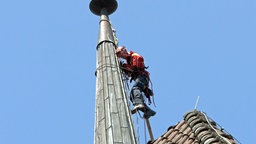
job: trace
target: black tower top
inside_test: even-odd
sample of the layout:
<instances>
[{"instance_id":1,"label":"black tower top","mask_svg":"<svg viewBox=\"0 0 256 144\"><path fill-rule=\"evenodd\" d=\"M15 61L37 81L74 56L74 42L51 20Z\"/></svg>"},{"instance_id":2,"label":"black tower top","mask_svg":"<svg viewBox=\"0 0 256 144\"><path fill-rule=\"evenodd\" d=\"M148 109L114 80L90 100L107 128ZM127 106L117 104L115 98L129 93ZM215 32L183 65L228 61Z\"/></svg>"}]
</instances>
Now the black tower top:
<instances>
[{"instance_id":1,"label":"black tower top","mask_svg":"<svg viewBox=\"0 0 256 144\"><path fill-rule=\"evenodd\" d=\"M118 5L116 1L117 0L92 0L90 3L89 7L90 7L91 12L95 14L96 15L100 16L101 15L101 11L102 9L106 9L107 13L107 15L109 15L116 11Z\"/></svg>"}]
</instances>

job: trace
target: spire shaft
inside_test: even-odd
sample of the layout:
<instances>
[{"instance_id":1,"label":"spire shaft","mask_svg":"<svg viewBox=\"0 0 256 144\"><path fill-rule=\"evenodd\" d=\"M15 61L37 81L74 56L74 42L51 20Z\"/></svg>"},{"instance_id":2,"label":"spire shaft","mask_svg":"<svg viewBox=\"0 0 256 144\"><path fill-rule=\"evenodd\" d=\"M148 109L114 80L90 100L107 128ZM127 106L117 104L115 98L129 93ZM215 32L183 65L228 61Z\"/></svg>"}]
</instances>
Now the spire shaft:
<instances>
[{"instance_id":1,"label":"spire shaft","mask_svg":"<svg viewBox=\"0 0 256 144\"><path fill-rule=\"evenodd\" d=\"M108 14L112 13L107 6L110 4L106 4L106 6L101 6L105 4L103 3L99 6L103 7L100 12L100 25L98 41L97 48L97 56L96 89L96 96L95 123L94 140L94 144L137 144L136 140L131 116L129 108L126 94L119 67L119 64L115 54L115 48L116 46L114 42L113 32L110 24ZM96 1L99 2L99 0L92 0L90 5ZM98 12L91 12L99 14ZM116 2L110 2L113 4ZM109 7L115 7L114 5Z\"/></svg>"}]
</instances>

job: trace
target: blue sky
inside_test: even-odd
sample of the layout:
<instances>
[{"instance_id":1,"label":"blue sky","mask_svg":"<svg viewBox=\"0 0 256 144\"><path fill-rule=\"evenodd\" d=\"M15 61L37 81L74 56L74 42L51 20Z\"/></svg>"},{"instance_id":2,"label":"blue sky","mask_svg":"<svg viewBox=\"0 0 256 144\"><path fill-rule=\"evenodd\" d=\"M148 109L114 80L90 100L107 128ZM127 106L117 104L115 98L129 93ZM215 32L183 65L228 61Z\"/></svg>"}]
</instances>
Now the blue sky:
<instances>
[{"instance_id":1,"label":"blue sky","mask_svg":"<svg viewBox=\"0 0 256 144\"><path fill-rule=\"evenodd\" d=\"M248 144L253 143L256 135L255 124L256 118L255 113L256 105L256 70L255 66L256 62L256 26L256 1L251 0L179 1L168 0L164 1L128 0L130 1L118 1L119 6L116 12L109 17L116 30L120 45L125 45L127 49L135 51L144 56L145 62L149 67L154 88L156 105L157 115L150 119L155 138L165 133L168 127L182 120L185 113L194 109L197 97L200 96L197 109L206 113L242 143ZM95 89L96 49L99 26L99 17L91 13L88 7L90 1L78 0L74 1L68 0L51 0L38 1L26 0L20 1L14 0L0 2L0 125L0 144L7 144L76 144L93 143L95 99ZM140 132L144 134L143 121L139 119L140 125ZM145 137L141 137L142 144Z\"/></svg>"}]
</instances>

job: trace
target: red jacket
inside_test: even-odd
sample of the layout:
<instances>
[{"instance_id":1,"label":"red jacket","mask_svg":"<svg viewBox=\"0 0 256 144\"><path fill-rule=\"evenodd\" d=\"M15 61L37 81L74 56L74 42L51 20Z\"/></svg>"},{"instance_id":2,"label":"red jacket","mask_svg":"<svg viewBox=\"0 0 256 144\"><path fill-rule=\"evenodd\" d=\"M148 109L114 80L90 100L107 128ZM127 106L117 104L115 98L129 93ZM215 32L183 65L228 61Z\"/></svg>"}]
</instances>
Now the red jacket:
<instances>
[{"instance_id":1,"label":"red jacket","mask_svg":"<svg viewBox=\"0 0 256 144\"><path fill-rule=\"evenodd\" d=\"M136 77L141 74L146 74L149 78L149 72L148 72L145 70L144 59L142 56L137 53L135 53L132 51L130 51L130 55L126 58L126 62L128 62L123 66L130 71L135 72L134 75L135 73L135 77Z\"/></svg>"}]
</instances>

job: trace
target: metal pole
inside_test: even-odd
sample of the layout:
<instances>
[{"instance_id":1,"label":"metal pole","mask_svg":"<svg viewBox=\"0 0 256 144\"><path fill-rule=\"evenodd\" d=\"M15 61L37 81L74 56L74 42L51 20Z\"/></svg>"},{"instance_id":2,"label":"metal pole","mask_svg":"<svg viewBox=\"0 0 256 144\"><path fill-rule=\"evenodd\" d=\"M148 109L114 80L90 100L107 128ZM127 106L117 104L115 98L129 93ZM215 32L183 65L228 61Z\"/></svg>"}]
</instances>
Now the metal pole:
<instances>
[{"instance_id":1,"label":"metal pole","mask_svg":"<svg viewBox=\"0 0 256 144\"><path fill-rule=\"evenodd\" d=\"M147 126L149 134L151 141L152 143L154 140L153 133L151 127L149 120L150 119L145 119Z\"/></svg>"}]
</instances>

